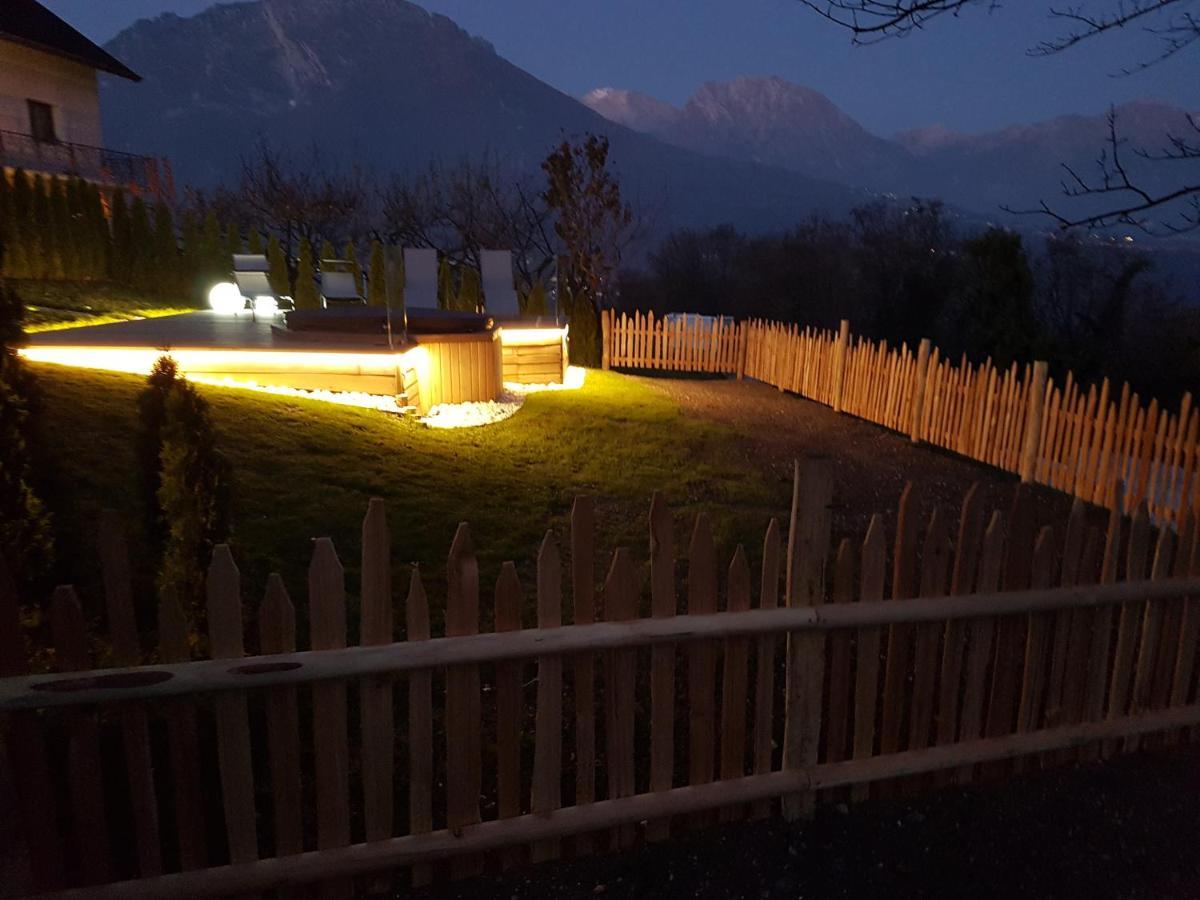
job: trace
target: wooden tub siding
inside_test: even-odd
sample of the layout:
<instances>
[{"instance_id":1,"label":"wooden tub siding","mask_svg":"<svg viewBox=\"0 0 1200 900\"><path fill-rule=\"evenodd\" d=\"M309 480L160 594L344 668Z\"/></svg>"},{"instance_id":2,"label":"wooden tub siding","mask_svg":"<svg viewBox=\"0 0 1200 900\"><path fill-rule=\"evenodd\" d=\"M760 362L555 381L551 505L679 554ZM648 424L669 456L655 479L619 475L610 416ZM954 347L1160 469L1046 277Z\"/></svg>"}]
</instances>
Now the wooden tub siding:
<instances>
[{"instance_id":1,"label":"wooden tub siding","mask_svg":"<svg viewBox=\"0 0 1200 900\"><path fill-rule=\"evenodd\" d=\"M564 379L565 357L562 338L556 333L544 343L506 346L502 349L503 368L503 381L527 384L561 383Z\"/></svg>"}]
</instances>

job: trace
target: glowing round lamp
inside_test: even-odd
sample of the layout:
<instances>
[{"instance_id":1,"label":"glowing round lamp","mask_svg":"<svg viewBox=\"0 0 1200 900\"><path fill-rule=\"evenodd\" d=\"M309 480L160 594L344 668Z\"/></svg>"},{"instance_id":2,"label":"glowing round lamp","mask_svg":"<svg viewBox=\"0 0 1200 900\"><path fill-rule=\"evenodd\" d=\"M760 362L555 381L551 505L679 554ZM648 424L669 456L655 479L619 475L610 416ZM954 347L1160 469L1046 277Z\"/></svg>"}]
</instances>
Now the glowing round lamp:
<instances>
[{"instance_id":1,"label":"glowing round lamp","mask_svg":"<svg viewBox=\"0 0 1200 900\"><path fill-rule=\"evenodd\" d=\"M246 304L245 299L236 285L232 283L224 282L213 285L209 292L208 297L210 308L218 314L236 314L244 309Z\"/></svg>"},{"instance_id":2,"label":"glowing round lamp","mask_svg":"<svg viewBox=\"0 0 1200 900\"><path fill-rule=\"evenodd\" d=\"M259 314L266 314L273 315L278 312L278 304L274 296L268 295L256 295L253 301L254 311Z\"/></svg>"}]
</instances>

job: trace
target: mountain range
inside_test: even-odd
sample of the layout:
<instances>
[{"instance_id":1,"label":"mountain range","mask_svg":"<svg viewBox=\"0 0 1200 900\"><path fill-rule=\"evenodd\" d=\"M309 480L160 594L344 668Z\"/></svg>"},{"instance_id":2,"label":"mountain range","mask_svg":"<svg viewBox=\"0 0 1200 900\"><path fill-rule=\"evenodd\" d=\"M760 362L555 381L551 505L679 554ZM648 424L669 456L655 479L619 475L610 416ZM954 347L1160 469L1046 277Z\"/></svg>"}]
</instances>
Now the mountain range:
<instances>
[{"instance_id":1,"label":"mountain range","mask_svg":"<svg viewBox=\"0 0 1200 900\"><path fill-rule=\"evenodd\" d=\"M332 161L354 162L383 174L486 155L516 169L533 172L563 135L606 133L626 196L647 211L657 230L728 222L753 232L785 227L816 213L838 215L875 197L938 196L974 220L1003 219L1001 205L1030 206L1058 195L1064 162L1089 174L1108 134L1104 115L1071 116L970 136L934 126L887 137L872 134L819 92L775 77L750 77L704 85L681 107L632 91L601 87L578 100L537 79L498 55L489 43L405 0L256 0L218 5L188 19L169 14L136 22L105 46L145 78L140 84L104 77L101 86L106 142L118 149L170 157L179 182L204 187L231 179L259 141L303 152L315 144ZM1129 144L1153 150L1188 127L1185 111L1161 103L1143 102L1118 107L1118 123ZM1129 155L1152 187L1176 175L1168 165L1151 166Z\"/></svg>"},{"instance_id":2,"label":"mountain range","mask_svg":"<svg viewBox=\"0 0 1200 900\"><path fill-rule=\"evenodd\" d=\"M1093 178L1109 136L1107 114L1066 116L980 134L957 133L938 125L906 131L888 138L873 135L819 92L775 77L742 77L729 82L704 84L680 107L634 91L609 88L593 89L581 101L609 120L694 151L766 164L887 193L934 197L995 219L1002 216L1001 207L1028 208L1060 197L1066 164L1085 178ZM1157 101L1138 101L1114 109L1125 166L1152 191L1168 188L1179 175L1170 165L1146 162L1136 151L1161 152L1170 147L1169 137L1193 134L1186 110Z\"/></svg>"},{"instance_id":3,"label":"mountain range","mask_svg":"<svg viewBox=\"0 0 1200 900\"><path fill-rule=\"evenodd\" d=\"M625 195L655 218L658 229L728 221L747 228L783 228L812 211L840 214L867 198L867 193L797 172L693 152L611 123L579 101L542 82L500 57L486 41L469 35L450 20L402 0L261 0L215 6L189 19L167 14L133 24L105 46L144 77L138 84L105 77L100 85L106 142L118 149L171 158L178 182L204 187L235 177L241 161L261 141L302 152L316 144L326 159L356 163L378 173L420 170L435 160L451 164L468 157L489 157L517 170L536 172L549 150L569 134L606 133Z\"/></svg>"}]
</instances>

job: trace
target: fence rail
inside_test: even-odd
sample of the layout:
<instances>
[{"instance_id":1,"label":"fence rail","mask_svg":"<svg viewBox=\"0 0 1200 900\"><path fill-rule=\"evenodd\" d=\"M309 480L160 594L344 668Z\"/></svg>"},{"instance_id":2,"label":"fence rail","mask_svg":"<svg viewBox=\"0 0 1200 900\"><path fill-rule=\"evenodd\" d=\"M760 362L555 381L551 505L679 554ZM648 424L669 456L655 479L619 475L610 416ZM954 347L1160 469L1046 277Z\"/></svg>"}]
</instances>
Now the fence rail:
<instances>
[{"instance_id":1,"label":"fence rail","mask_svg":"<svg viewBox=\"0 0 1200 900\"><path fill-rule=\"evenodd\" d=\"M686 590L676 588L675 519L657 495L650 509L648 574L621 548L598 581L591 500L574 502L565 566L553 532L539 547L532 592L506 562L485 594L468 526L461 524L448 554L444 636L431 634L429 600L414 568L404 604L393 603L389 531L382 501L372 500L363 524L359 635L348 632L346 581L331 541L315 541L307 592L310 649L296 652L296 611L281 579L272 575L258 609L247 615L239 575L228 547L217 548L207 578L206 633L198 643L175 597L161 598L156 652L141 645L134 624L128 553L119 523L107 515L100 529L107 633L90 635L76 592L57 588L50 609L57 674L26 674L14 582L0 569L0 710L35 890L90 897L214 896L320 882L327 893L390 889L404 867L416 885L430 881L440 860L455 859L454 874L630 846L640 826L649 841L710 823L767 816L775 799L788 819L808 815L817 790L840 788L856 799L984 778L1198 737L1197 637L1200 632L1200 545L1192 516L1155 536L1144 501L1131 521L1111 512L1106 532L1090 526L1080 500L1062 530L1035 529L1029 489L1020 484L1008 514L983 510L977 488L968 492L956 521L936 506L924 520L919 488L904 490L891 554L878 515L861 541L830 546L830 462L798 463L790 522L768 524L754 579L745 549L737 547L722 579L708 517L696 517L686 544ZM114 668L93 670L90 645L109 644ZM401 611L406 640L395 641ZM199 643L210 658L191 659Z\"/></svg>"},{"instance_id":2,"label":"fence rail","mask_svg":"<svg viewBox=\"0 0 1200 900\"><path fill-rule=\"evenodd\" d=\"M652 313L629 316L605 310L602 318L605 366L724 373L753 378L928 443L1058 489L1089 502L1112 507L1118 482L1125 485L1126 512L1145 500L1154 521L1178 524L1186 513L1200 511L1200 410L1186 392L1176 412L1151 399L1147 403L1125 383L1118 389L1106 379L1099 385L1082 386L1069 371L1060 385L1050 378L1045 361L999 369L989 360L979 364L947 359L927 339L914 348L853 337L845 320L837 331L755 320L656 319Z\"/></svg>"},{"instance_id":3,"label":"fence rail","mask_svg":"<svg viewBox=\"0 0 1200 900\"><path fill-rule=\"evenodd\" d=\"M0 165L51 174L76 176L129 190L136 194L144 194L170 202L174 201L173 175L168 160L88 145L59 141L40 141L28 134L0 130Z\"/></svg>"}]
</instances>

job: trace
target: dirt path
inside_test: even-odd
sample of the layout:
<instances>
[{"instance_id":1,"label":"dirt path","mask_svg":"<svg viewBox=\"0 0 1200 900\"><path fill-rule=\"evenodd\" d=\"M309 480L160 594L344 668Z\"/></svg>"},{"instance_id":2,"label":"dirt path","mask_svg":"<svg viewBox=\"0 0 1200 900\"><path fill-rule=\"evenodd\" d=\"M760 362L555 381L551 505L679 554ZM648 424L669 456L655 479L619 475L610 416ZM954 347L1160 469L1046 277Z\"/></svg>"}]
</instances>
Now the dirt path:
<instances>
[{"instance_id":1,"label":"dirt path","mask_svg":"<svg viewBox=\"0 0 1200 900\"><path fill-rule=\"evenodd\" d=\"M851 898L918 897L957 898L1183 898L1200 896L1200 858L1195 851L1200 815L1194 799L1200 788L1200 753L1194 750L1172 756L1139 755L1092 767L1033 775L1007 784L941 793L912 803L869 802L851 809L833 804L820 807L813 823L789 826L779 820L729 826L622 854L526 868L510 876L447 884L425 896L470 900L544 898Z\"/></svg>"},{"instance_id":2,"label":"dirt path","mask_svg":"<svg viewBox=\"0 0 1200 900\"><path fill-rule=\"evenodd\" d=\"M805 456L825 456L834 460L834 536L864 536L871 514L884 513L889 535L894 534L896 505L906 481L914 481L925 517L939 503L955 516L971 483L979 481L988 509L1009 509L1017 481L1017 477L930 446L917 446L904 436L757 382L726 379L681 379L638 376L639 380L670 395L688 415L730 426L741 436L748 464L766 466L780 481L790 481L793 458ZM1037 525L1051 525L1061 541L1072 498L1047 488L1033 488ZM1092 509L1094 524L1104 525L1106 515L1100 509Z\"/></svg>"}]
</instances>

